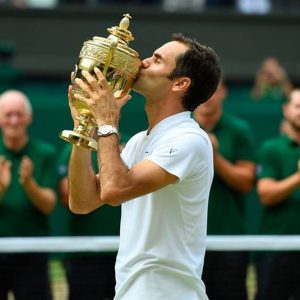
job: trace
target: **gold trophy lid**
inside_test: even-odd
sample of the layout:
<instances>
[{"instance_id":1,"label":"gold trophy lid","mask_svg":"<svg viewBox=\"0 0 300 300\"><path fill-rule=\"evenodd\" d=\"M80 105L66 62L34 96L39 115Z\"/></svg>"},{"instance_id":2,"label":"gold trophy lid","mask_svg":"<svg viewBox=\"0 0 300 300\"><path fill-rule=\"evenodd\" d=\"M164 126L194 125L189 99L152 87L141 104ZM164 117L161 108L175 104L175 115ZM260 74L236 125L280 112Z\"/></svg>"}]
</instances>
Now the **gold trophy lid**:
<instances>
[{"instance_id":1,"label":"gold trophy lid","mask_svg":"<svg viewBox=\"0 0 300 300\"><path fill-rule=\"evenodd\" d=\"M112 33L110 34L119 38L124 42L127 44L131 41L135 40L134 39L131 32L128 29L130 23L130 19L133 18L127 13L128 14L124 14L122 19L119 24L119 26L115 26L107 29L109 33Z\"/></svg>"}]
</instances>

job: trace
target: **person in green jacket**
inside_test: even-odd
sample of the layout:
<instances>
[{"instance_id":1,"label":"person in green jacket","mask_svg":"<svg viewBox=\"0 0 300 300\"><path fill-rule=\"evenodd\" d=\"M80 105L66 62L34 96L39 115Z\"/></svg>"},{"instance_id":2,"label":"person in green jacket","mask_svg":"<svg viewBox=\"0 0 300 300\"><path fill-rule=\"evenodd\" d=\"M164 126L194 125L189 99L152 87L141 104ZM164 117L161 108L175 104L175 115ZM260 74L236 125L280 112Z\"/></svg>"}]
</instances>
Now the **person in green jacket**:
<instances>
[{"instance_id":1,"label":"person in green jacket","mask_svg":"<svg viewBox=\"0 0 300 300\"><path fill-rule=\"evenodd\" d=\"M257 101L279 101L284 103L288 97L289 94L293 88L293 85L285 69L276 57L266 57L262 62L260 67L256 73L254 85L251 90L252 100Z\"/></svg>"},{"instance_id":2,"label":"person in green jacket","mask_svg":"<svg viewBox=\"0 0 300 300\"><path fill-rule=\"evenodd\" d=\"M285 122L285 126L283 134L268 140L261 146L259 153L259 168L257 186L258 195L263 208L259 233L265 235L300 235L300 220L299 216L300 210L300 89L294 89L283 107L283 113ZM275 300L280 299L300 299L300 251L288 252L263 252L258 254L256 260L258 286L256 300L269 299Z\"/></svg>"},{"instance_id":3,"label":"person in green jacket","mask_svg":"<svg viewBox=\"0 0 300 300\"><path fill-rule=\"evenodd\" d=\"M194 117L201 127L208 132L211 141L213 146L214 156L214 177L210 193L208 209L208 226L207 231L208 235L241 235L246 233L245 218L245 194L251 191L254 184L255 174L254 147L254 141L252 132L248 124L243 120L224 111L223 108L223 100L225 99L227 92L224 82L221 80L217 90L207 102L199 106L194 113ZM203 278L207 288L208 297L213 300L222 300L226 299L235 300L243 300L247 299L246 281L246 274L248 262L248 253L241 251L230 252L220 251L207 251L204 263Z\"/></svg>"},{"instance_id":4,"label":"person in green jacket","mask_svg":"<svg viewBox=\"0 0 300 300\"><path fill-rule=\"evenodd\" d=\"M31 138L28 132L28 128L32 120L32 108L28 99L21 91L9 90L0 95L0 125L2 133L0 140L0 237L22 237L45 236L49 234L48 217L54 208L56 199L55 188L57 183L56 179L55 164L56 150L54 146L43 141ZM16 300L46 300L51 299L48 271L48 258L46 253L5 253L0 255L0 299L6 299L8 292L12 291Z\"/></svg>"}]
</instances>

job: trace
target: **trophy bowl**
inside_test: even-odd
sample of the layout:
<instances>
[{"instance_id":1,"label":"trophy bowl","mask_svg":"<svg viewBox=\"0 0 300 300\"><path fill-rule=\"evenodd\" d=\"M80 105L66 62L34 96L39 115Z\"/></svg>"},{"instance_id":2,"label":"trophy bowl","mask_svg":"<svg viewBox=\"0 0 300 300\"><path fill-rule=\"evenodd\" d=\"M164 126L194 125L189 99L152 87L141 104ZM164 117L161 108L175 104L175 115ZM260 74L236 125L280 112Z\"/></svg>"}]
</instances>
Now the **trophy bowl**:
<instances>
[{"instance_id":1,"label":"trophy bowl","mask_svg":"<svg viewBox=\"0 0 300 300\"><path fill-rule=\"evenodd\" d=\"M79 55L79 59L75 67L72 83L72 95L79 94L85 95L84 91L78 87L74 81L75 78L82 78L81 71L86 70L93 75L95 66L101 70L105 77L116 98L120 98L129 93L136 79L141 66L141 61L137 52L129 47L128 43L134 39L131 33L128 29L131 17L129 14L124 14L119 26L115 26L107 29L110 35L106 38L94 36L92 40L85 41ZM63 130L60 134L60 138L72 144L92 150L97 151L97 140L94 138L97 125L93 116L89 109L88 105L83 101L78 100L74 98L73 103L78 112L79 116L77 118L79 125L72 130Z\"/></svg>"}]
</instances>

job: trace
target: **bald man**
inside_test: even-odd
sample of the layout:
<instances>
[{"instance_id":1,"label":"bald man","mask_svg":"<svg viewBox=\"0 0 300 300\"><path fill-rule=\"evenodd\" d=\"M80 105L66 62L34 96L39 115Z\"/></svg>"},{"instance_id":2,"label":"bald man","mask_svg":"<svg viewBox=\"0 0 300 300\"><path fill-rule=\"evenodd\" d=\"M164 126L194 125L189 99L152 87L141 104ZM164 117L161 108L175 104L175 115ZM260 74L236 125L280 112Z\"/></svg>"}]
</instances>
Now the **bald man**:
<instances>
[{"instance_id":1,"label":"bald man","mask_svg":"<svg viewBox=\"0 0 300 300\"><path fill-rule=\"evenodd\" d=\"M21 237L44 236L48 235L48 222L47 217L52 211L56 202L55 187L56 182L55 171L55 161L56 151L53 145L29 137L28 130L32 120L32 107L26 95L19 91L10 90L3 93L0 97L0 126L2 134L0 138L0 237ZM48 262L46 254L20 253L16 254L0 254L0 299L6 299L9 289L13 292L16 300L51 299L47 266Z\"/></svg>"}]
</instances>

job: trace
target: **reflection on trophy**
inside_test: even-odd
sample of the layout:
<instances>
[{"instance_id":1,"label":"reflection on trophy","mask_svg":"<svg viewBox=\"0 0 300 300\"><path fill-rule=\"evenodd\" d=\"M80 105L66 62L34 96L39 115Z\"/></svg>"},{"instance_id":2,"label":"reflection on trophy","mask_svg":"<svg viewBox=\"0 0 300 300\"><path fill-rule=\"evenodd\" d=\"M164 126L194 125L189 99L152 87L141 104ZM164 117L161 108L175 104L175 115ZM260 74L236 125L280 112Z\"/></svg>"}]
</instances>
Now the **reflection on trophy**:
<instances>
[{"instance_id":1,"label":"reflection on trophy","mask_svg":"<svg viewBox=\"0 0 300 300\"><path fill-rule=\"evenodd\" d=\"M94 36L92 40L85 41L80 53L78 62L75 67L74 76L83 79L80 71L86 70L93 74L94 67L98 67L101 70L113 91L116 98L120 98L129 93L135 81L141 65L141 61L138 53L134 50L128 47L128 43L134 39L131 33L128 29L131 17L129 14L125 14L119 25L107 29L110 34L107 38ZM97 142L93 137L95 133L96 123L93 116L85 102L73 99L73 103L79 114L77 118L79 125L73 130L64 130L60 133L60 137L65 140L76 145L97 151ZM78 87L72 79L73 94L85 94L85 92Z\"/></svg>"}]
</instances>

